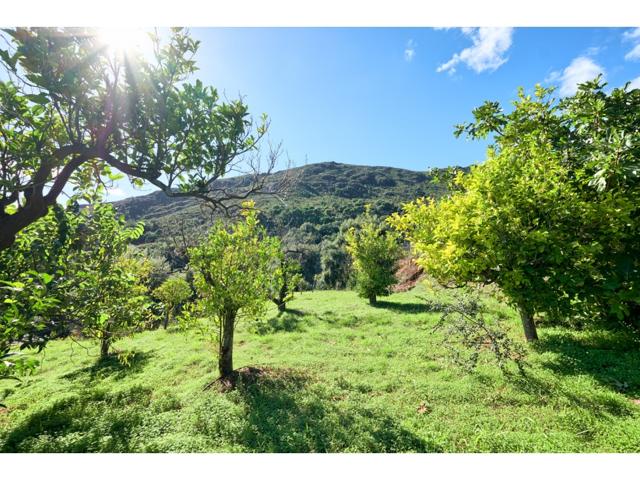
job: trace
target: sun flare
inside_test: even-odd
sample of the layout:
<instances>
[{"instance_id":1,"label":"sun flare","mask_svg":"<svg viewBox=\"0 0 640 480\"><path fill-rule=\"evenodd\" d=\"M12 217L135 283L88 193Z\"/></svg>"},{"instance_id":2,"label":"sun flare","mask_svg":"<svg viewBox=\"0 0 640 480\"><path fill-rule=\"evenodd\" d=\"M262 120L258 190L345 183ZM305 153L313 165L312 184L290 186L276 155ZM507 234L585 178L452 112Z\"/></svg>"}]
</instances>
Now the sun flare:
<instances>
[{"instance_id":1,"label":"sun flare","mask_svg":"<svg viewBox=\"0 0 640 480\"><path fill-rule=\"evenodd\" d=\"M147 54L151 51L152 47L148 31L142 29L128 28L100 28L98 32L98 37L101 43L105 45L109 50L118 55L135 53Z\"/></svg>"}]
</instances>

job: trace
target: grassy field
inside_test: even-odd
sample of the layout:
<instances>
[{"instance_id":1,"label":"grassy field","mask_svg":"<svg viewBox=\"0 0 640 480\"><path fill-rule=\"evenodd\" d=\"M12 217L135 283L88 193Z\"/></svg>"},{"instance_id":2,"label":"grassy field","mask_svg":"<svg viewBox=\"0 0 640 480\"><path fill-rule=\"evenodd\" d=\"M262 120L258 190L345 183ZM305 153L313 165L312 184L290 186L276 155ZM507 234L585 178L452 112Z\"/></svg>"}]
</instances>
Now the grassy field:
<instances>
[{"instance_id":1,"label":"grassy field","mask_svg":"<svg viewBox=\"0 0 640 480\"><path fill-rule=\"evenodd\" d=\"M443 333L431 332L439 313L427 311L421 298L436 295L420 289L393 295L373 308L352 292L322 291L298 294L287 313L278 317L275 312L257 331L241 324L236 339L235 366L262 366L263 376L228 393L202 388L218 376L213 351L196 333L177 330L145 332L116 343L115 350L136 352L127 368L115 359L97 363L97 346L68 340L52 342L42 357L42 368L6 399L7 409L0 412L0 451L9 452L184 452L203 451L248 452L613 452L640 452L640 385L640 348L617 334L598 331L572 333L563 329L541 328L539 345L529 350L527 375L505 375L486 358L477 371L468 375L451 365L441 343ZM514 338L521 336L514 313L488 299L491 308L507 310L512 320Z\"/></svg>"}]
</instances>

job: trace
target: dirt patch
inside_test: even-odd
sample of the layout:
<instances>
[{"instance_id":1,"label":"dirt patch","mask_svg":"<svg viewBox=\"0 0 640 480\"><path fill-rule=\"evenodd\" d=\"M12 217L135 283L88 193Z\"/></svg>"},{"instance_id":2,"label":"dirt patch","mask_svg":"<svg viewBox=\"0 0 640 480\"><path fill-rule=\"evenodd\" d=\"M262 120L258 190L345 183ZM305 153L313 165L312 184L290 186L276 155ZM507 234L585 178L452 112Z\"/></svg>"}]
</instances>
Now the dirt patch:
<instances>
[{"instance_id":1,"label":"dirt patch","mask_svg":"<svg viewBox=\"0 0 640 480\"><path fill-rule=\"evenodd\" d=\"M398 263L398 267L395 274L398 283L390 289L394 292L404 292L410 290L415 287L417 283L421 281L424 274L423 268L416 264L414 258L410 257L402 258Z\"/></svg>"},{"instance_id":2,"label":"dirt patch","mask_svg":"<svg viewBox=\"0 0 640 480\"><path fill-rule=\"evenodd\" d=\"M203 390L215 387L218 391L223 393L234 389L240 386L245 387L256 384L279 382L296 381L305 378L300 372L293 369L285 368L276 368L268 366L245 366L233 371L231 376L224 378L220 377L205 386Z\"/></svg>"}]
</instances>

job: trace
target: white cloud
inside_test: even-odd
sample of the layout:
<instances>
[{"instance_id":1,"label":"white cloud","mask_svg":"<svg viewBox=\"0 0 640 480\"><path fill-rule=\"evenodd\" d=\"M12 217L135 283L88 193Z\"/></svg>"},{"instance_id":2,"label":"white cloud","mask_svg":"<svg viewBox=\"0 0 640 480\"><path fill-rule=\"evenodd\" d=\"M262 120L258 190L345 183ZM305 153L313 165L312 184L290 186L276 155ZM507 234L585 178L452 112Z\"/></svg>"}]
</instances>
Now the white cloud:
<instances>
[{"instance_id":1,"label":"white cloud","mask_svg":"<svg viewBox=\"0 0 640 480\"><path fill-rule=\"evenodd\" d=\"M560 81L559 92L561 96L569 96L575 94L577 90L577 85L586 81L592 80L601 73L605 75L605 69L586 56L581 56L576 58L561 72L552 72L544 81L551 82Z\"/></svg>"},{"instance_id":2,"label":"white cloud","mask_svg":"<svg viewBox=\"0 0 640 480\"><path fill-rule=\"evenodd\" d=\"M554 83L558 81L561 77L562 73L558 71L552 71L544 80L545 83Z\"/></svg>"},{"instance_id":3,"label":"white cloud","mask_svg":"<svg viewBox=\"0 0 640 480\"><path fill-rule=\"evenodd\" d=\"M445 72L454 73L458 64L462 62L477 73L485 71L494 71L506 62L509 59L504 55L510 47L512 43L513 28L507 27L483 27L479 28L463 28L462 33L473 41L473 46L463 49L460 53L455 53L451 59L437 68L436 72Z\"/></svg>"},{"instance_id":4,"label":"white cloud","mask_svg":"<svg viewBox=\"0 0 640 480\"><path fill-rule=\"evenodd\" d=\"M407 62L411 62L415 56L416 52L415 47L418 45L413 41L415 40L410 39L407 43L406 47L404 51L404 57Z\"/></svg>"},{"instance_id":5,"label":"white cloud","mask_svg":"<svg viewBox=\"0 0 640 480\"><path fill-rule=\"evenodd\" d=\"M602 51L603 47L599 46L593 46L586 49L585 54L587 56L595 56L597 55Z\"/></svg>"},{"instance_id":6,"label":"white cloud","mask_svg":"<svg viewBox=\"0 0 640 480\"><path fill-rule=\"evenodd\" d=\"M632 89L640 89L640 77L634 78L636 79L631 80L629 87L630 91Z\"/></svg>"},{"instance_id":7,"label":"white cloud","mask_svg":"<svg viewBox=\"0 0 640 480\"><path fill-rule=\"evenodd\" d=\"M640 43L636 44L633 49L628 52L625 56L625 60L640 60Z\"/></svg>"},{"instance_id":8,"label":"white cloud","mask_svg":"<svg viewBox=\"0 0 640 480\"><path fill-rule=\"evenodd\" d=\"M623 40L632 42L634 45L630 51L624 56L625 60L640 60L640 28L636 28L631 30L625 31L623 34Z\"/></svg>"},{"instance_id":9,"label":"white cloud","mask_svg":"<svg viewBox=\"0 0 640 480\"><path fill-rule=\"evenodd\" d=\"M634 28L634 29L626 31L623 34L623 38L626 40L640 39L640 28Z\"/></svg>"}]
</instances>

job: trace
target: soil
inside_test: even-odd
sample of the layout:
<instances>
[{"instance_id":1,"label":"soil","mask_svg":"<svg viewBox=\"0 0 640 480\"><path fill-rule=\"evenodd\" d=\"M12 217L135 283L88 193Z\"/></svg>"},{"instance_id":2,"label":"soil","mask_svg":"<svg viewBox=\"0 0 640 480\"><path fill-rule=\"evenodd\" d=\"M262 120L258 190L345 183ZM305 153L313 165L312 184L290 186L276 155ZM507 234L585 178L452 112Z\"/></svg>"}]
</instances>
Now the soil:
<instances>
[{"instance_id":1,"label":"soil","mask_svg":"<svg viewBox=\"0 0 640 480\"><path fill-rule=\"evenodd\" d=\"M394 292L404 292L412 289L422 280L424 273L424 269L415 263L415 259L411 257L401 259L398 263L398 268L395 275L398 283L390 289Z\"/></svg>"}]
</instances>

